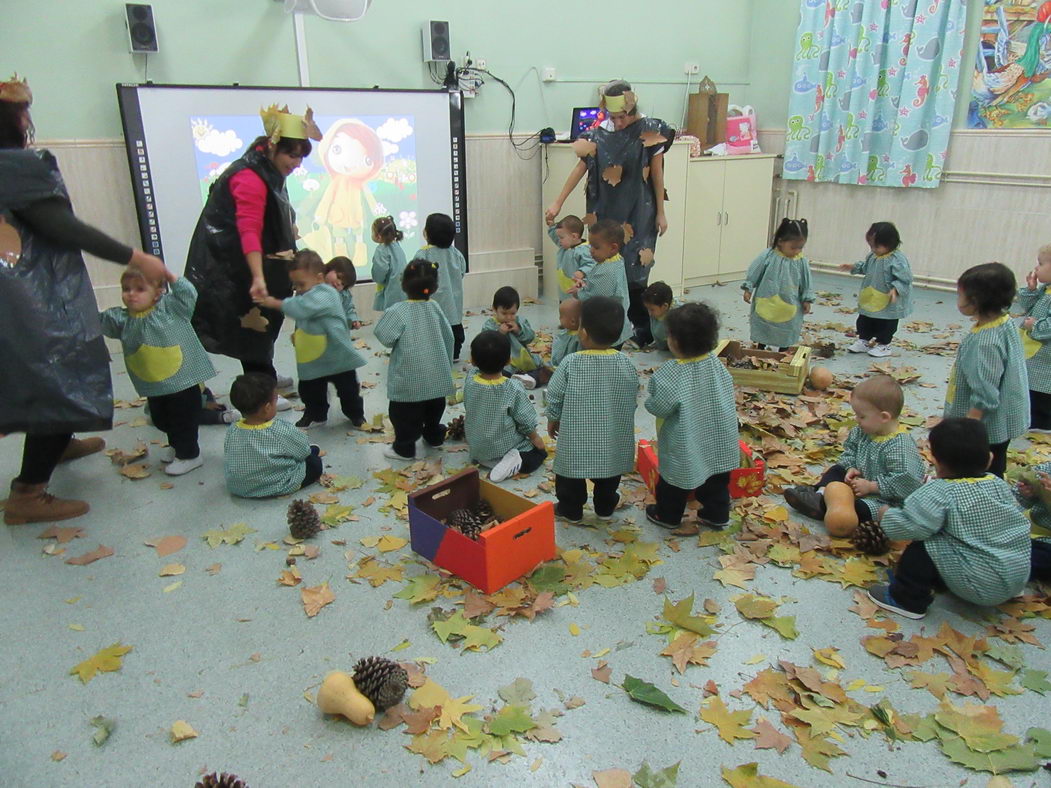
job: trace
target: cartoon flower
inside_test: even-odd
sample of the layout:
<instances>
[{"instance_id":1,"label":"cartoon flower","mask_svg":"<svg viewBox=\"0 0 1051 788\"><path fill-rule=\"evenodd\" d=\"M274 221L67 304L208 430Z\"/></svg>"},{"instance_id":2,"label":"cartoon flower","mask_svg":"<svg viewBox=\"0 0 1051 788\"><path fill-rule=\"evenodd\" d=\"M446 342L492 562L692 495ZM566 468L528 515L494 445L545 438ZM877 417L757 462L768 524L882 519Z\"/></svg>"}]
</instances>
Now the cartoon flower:
<instances>
[{"instance_id":1,"label":"cartoon flower","mask_svg":"<svg viewBox=\"0 0 1051 788\"><path fill-rule=\"evenodd\" d=\"M417 215L416 211L401 211L399 214L398 226L402 228L411 228L418 225Z\"/></svg>"},{"instance_id":2,"label":"cartoon flower","mask_svg":"<svg viewBox=\"0 0 1051 788\"><path fill-rule=\"evenodd\" d=\"M301 185L303 189L308 192L312 192L316 190L320 187L320 183L316 179L312 178L309 178L304 180Z\"/></svg>"},{"instance_id":3,"label":"cartoon flower","mask_svg":"<svg viewBox=\"0 0 1051 788\"><path fill-rule=\"evenodd\" d=\"M387 209L385 205L381 203L377 202L375 208L376 213L382 216L387 214Z\"/></svg>"}]
</instances>

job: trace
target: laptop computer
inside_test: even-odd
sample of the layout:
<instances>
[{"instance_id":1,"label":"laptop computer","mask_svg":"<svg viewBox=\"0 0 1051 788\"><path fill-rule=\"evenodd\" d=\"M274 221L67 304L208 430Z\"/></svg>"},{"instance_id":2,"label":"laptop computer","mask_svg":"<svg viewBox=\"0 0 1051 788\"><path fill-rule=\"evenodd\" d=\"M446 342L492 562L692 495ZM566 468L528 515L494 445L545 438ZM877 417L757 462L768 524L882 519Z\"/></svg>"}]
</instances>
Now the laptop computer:
<instances>
[{"instance_id":1,"label":"laptop computer","mask_svg":"<svg viewBox=\"0 0 1051 788\"><path fill-rule=\"evenodd\" d=\"M573 113L570 128L570 140L576 140L580 134L605 118L605 113L598 107L578 107L573 109Z\"/></svg>"}]
</instances>

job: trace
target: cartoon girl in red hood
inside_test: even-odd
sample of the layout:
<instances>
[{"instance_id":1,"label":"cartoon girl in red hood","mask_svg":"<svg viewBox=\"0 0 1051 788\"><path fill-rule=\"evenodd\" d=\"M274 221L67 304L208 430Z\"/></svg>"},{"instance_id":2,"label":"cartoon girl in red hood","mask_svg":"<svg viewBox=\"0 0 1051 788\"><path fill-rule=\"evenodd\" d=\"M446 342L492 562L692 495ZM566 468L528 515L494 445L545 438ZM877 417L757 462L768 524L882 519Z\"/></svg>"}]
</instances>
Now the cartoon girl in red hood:
<instances>
[{"instance_id":1,"label":"cartoon girl in red hood","mask_svg":"<svg viewBox=\"0 0 1051 788\"><path fill-rule=\"evenodd\" d=\"M359 265L367 261L365 238L374 216L380 215L377 204L366 184L380 172L384 163L383 144L373 129L364 123L354 119L341 119L332 124L325 132L319 145L317 155L331 178L314 213L318 230L311 234L310 245L326 258L337 255L347 255ZM366 204L369 215L365 216Z\"/></svg>"}]
</instances>

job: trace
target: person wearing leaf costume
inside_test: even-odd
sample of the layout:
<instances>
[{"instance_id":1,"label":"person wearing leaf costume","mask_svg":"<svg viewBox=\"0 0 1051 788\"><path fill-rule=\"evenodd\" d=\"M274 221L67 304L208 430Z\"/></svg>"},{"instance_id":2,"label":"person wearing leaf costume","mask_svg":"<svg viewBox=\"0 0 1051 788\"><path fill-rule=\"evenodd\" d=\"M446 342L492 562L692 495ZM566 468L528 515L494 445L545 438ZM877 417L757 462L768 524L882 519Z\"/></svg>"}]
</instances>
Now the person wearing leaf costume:
<instances>
[{"instance_id":1,"label":"person wearing leaf costume","mask_svg":"<svg viewBox=\"0 0 1051 788\"><path fill-rule=\"evenodd\" d=\"M300 117L274 105L260 112L266 134L255 139L240 158L230 164L212 186L190 242L185 271L186 278L197 288L199 296L192 324L206 350L239 359L245 372L259 372L277 378L273 362L274 343L283 319L279 310L258 306L256 302L268 296L284 299L291 295L291 286L284 262L295 250L295 216L286 191L285 179L313 149L310 140L322 138L309 109ZM279 409L290 406L279 398Z\"/></svg>"},{"instance_id":2,"label":"person wearing leaf costume","mask_svg":"<svg viewBox=\"0 0 1051 788\"><path fill-rule=\"evenodd\" d=\"M643 116L638 109L637 97L630 84L622 80L614 80L603 87L599 105L609 114L606 122L583 133L573 146L580 159L569 175L560 194L546 211L545 218L550 224L559 214L565 200L583 177L587 173L585 226L593 224L598 220L611 220L623 225L627 242L621 250L629 289L629 303L627 315L634 329L634 341L640 348L651 342L649 316L641 299L653 264L657 237L666 232L663 156L673 143L674 131L662 120Z\"/></svg>"},{"instance_id":3,"label":"person wearing leaf costume","mask_svg":"<svg viewBox=\"0 0 1051 788\"><path fill-rule=\"evenodd\" d=\"M0 401L4 405L0 419L0 434L26 433L20 473L11 483L11 494L5 505L4 519L7 524L56 521L80 516L90 509L85 501L55 498L46 489L56 464L101 450L105 444L101 438L77 440L72 432L107 430L112 426L113 401L108 356L100 326L96 301L81 250L109 261L133 266L152 279L163 279L168 273L161 259L120 243L75 218L57 162L50 152L31 148L34 130L30 114L32 95L27 82L15 76L0 85Z\"/></svg>"}]
</instances>

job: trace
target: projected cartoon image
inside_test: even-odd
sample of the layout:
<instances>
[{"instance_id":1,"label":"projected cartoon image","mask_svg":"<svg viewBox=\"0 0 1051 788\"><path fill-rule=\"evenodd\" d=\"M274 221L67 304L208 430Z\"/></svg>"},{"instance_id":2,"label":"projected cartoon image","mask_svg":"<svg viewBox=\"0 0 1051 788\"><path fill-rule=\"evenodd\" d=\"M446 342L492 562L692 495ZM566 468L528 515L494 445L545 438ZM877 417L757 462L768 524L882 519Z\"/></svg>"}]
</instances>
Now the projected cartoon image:
<instances>
[{"instance_id":1,"label":"projected cartoon image","mask_svg":"<svg viewBox=\"0 0 1051 788\"><path fill-rule=\"evenodd\" d=\"M405 236L407 250L420 243L417 198L418 194L414 116L369 116L347 117L315 115L314 119L324 135L309 157L287 179L288 193L297 216L297 225L301 236L300 247L314 249L326 260L339 254L350 257L363 277L368 277L372 251L371 226L376 217L392 215ZM211 184L261 131L258 115L215 116L197 117L190 119L202 206Z\"/></svg>"}]
</instances>

